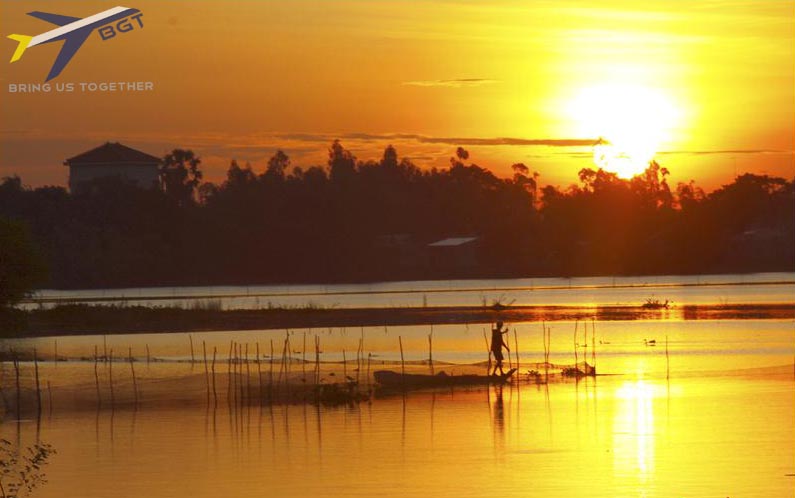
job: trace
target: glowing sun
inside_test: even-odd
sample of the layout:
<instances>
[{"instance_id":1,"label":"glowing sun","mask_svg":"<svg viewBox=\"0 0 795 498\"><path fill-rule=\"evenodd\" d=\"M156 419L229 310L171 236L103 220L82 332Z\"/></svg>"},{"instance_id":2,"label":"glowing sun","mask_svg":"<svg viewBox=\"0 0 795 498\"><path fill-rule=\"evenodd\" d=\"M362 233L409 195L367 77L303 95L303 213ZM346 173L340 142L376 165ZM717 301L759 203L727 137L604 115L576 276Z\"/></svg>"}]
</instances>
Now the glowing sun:
<instances>
[{"instance_id":1,"label":"glowing sun","mask_svg":"<svg viewBox=\"0 0 795 498\"><path fill-rule=\"evenodd\" d=\"M670 141L672 132L677 123L680 114L672 100L661 91L647 87L629 85L611 84L584 88L570 101L568 111L577 128L578 136L600 137L601 139L594 147L594 163L599 167L616 173L623 178L630 178L646 169L661 145Z\"/></svg>"}]
</instances>

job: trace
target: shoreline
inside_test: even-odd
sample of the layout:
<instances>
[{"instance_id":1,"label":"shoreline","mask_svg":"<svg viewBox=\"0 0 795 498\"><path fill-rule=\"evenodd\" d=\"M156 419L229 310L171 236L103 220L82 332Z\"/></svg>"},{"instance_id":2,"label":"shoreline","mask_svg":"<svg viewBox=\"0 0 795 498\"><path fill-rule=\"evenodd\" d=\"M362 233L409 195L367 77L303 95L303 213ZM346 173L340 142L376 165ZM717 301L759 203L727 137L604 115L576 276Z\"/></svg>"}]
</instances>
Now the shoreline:
<instances>
[{"instance_id":1,"label":"shoreline","mask_svg":"<svg viewBox=\"0 0 795 498\"><path fill-rule=\"evenodd\" d=\"M486 323L497 321L514 322L590 320L605 321L653 320L795 319L795 303L753 304L677 305L669 308L651 309L640 306L545 306L465 307L365 308L336 309L298 308L278 308L254 310L221 310L143 307L139 306L107 306L67 305L49 309L17 311L18 325L13 329L7 327L0 331L2 339L81 335L187 332L300 328L399 326Z\"/></svg>"}]
</instances>

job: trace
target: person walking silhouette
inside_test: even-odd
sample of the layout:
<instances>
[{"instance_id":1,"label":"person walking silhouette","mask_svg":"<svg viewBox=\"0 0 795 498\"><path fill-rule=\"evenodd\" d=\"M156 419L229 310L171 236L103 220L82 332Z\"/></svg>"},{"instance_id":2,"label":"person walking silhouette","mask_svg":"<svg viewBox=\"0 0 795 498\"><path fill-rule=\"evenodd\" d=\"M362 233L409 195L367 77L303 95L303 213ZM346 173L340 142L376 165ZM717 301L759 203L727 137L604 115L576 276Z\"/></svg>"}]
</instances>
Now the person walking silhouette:
<instances>
[{"instance_id":1,"label":"person walking silhouette","mask_svg":"<svg viewBox=\"0 0 795 498\"><path fill-rule=\"evenodd\" d=\"M502 351L503 346L510 353L510 349L503 339L503 335L508 333L507 329L503 330L503 321L497 321L496 326L492 329L491 348L491 352L495 359L495 363L492 375L496 375L498 367L501 375L504 375L503 364L504 357Z\"/></svg>"}]
</instances>

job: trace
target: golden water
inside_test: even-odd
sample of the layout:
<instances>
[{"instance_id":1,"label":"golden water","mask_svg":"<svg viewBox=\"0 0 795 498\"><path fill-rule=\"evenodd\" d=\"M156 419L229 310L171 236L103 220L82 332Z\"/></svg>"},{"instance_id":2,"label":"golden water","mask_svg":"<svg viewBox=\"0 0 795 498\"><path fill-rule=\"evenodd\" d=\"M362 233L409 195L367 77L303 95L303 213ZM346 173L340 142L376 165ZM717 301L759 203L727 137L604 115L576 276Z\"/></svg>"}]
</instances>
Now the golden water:
<instances>
[{"instance_id":1,"label":"golden water","mask_svg":"<svg viewBox=\"0 0 795 498\"><path fill-rule=\"evenodd\" d=\"M45 469L50 483L36 490L35 496L127 497L308 496L576 496L760 496L791 496L794 484L795 402L792 372L776 377L701 377L666 380L616 376L545 386L525 385L515 388L413 394L372 401L352 408L319 408L309 405L229 409L227 403L206 407L87 411L43 415L40 425L30 420L2 424L1 436L25 446L39 439L53 444L58 452Z\"/></svg>"}]
</instances>

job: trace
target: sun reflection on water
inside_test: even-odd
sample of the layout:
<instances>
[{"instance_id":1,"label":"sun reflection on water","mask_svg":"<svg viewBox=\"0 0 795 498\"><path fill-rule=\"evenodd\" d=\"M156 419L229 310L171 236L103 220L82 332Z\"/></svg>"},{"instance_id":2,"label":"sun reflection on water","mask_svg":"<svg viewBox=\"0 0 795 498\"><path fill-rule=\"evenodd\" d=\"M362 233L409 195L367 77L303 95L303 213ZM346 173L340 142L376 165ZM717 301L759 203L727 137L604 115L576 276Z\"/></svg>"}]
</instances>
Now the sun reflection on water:
<instances>
[{"instance_id":1,"label":"sun reflection on water","mask_svg":"<svg viewBox=\"0 0 795 498\"><path fill-rule=\"evenodd\" d=\"M641 482L646 482L652 478L654 471L654 453L655 433L653 403L656 396L654 387L643 380L639 380L632 382L625 382L616 391L616 397L618 401L618 408L614 423L614 442L613 453L617 472L630 476L634 476Z\"/></svg>"}]
</instances>

